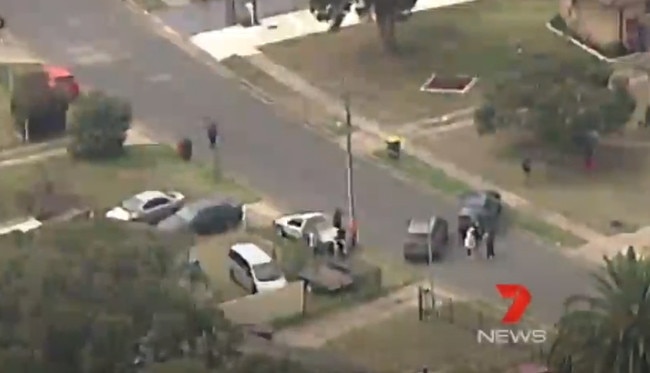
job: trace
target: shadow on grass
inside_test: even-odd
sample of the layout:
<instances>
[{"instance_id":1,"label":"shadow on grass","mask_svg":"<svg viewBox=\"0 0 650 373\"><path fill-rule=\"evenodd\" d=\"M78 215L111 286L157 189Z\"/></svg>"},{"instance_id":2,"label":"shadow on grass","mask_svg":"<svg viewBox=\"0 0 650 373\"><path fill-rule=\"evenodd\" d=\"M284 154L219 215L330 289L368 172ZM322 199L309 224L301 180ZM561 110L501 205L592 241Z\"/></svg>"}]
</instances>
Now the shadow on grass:
<instances>
[{"instance_id":1,"label":"shadow on grass","mask_svg":"<svg viewBox=\"0 0 650 373\"><path fill-rule=\"evenodd\" d=\"M382 163L391 167L410 178L423 183L427 186L451 196L455 196L472 190L472 188L463 182L448 176L444 171L434 168L413 156L402 153L400 160L396 160L389 158L384 150L378 150L373 153L373 157ZM511 226L515 226L531 233L557 246L574 248L587 242L568 232L536 218L525 212L515 211L509 209L504 215L504 220L500 226L501 233L504 233Z\"/></svg>"}]
</instances>

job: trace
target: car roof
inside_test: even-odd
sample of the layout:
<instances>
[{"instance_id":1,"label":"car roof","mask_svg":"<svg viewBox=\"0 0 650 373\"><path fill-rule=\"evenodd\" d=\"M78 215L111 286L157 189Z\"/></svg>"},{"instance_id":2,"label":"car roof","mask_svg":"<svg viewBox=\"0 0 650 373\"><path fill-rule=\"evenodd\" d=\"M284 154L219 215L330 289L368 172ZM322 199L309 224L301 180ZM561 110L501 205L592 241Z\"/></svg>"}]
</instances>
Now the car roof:
<instances>
[{"instance_id":1,"label":"car roof","mask_svg":"<svg viewBox=\"0 0 650 373\"><path fill-rule=\"evenodd\" d=\"M190 209L195 210L199 210L208 207L222 205L226 204L234 206L239 205L239 201L226 197L213 197L209 198L203 198L192 202L185 205Z\"/></svg>"},{"instance_id":2,"label":"car roof","mask_svg":"<svg viewBox=\"0 0 650 373\"><path fill-rule=\"evenodd\" d=\"M134 196L135 198L144 202L144 201L148 201L152 199L162 197L166 198L170 197L165 193L160 191L156 191L150 190L148 191L144 191L139 193Z\"/></svg>"},{"instance_id":3,"label":"car roof","mask_svg":"<svg viewBox=\"0 0 650 373\"><path fill-rule=\"evenodd\" d=\"M445 220L435 216L433 216L428 219L419 218L415 219L410 219L409 224L407 229L408 233L419 234L425 233L429 233L430 229L430 225L435 225L438 220Z\"/></svg>"},{"instance_id":4,"label":"car roof","mask_svg":"<svg viewBox=\"0 0 650 373\"><path fill-rule=\"evenodd\" d=\"M300 213L297 213L289 215L286 216L286 218L294 219L295 218L310 219L316 217L325 217L325 214L321 212L304 212Z\"/></svg>"},{"instance_id":5,"label":"car roof","mask_svg":"<svg viewBox=\"0 0 650 373\"><path fill-rule=\"evenodd\" d=\"M34 218L28 218L23 220L17 221L7 222L6 224L0 225L0 235L4 235L15 231L19 231L24 233L38 228L43 224Z\"/></svg>"},{"instance_id":6,"label":"car roof","mask_svg":"<svg viewBox=\"0 0 650 373\"><path fill-rule=\"evenodd\" d=\"M252 266L260 264L268 263L272 261L272 259L267 253L254 243L237 243L231 246L231 250L238 254Z\"/></svg>"}]
</instances>

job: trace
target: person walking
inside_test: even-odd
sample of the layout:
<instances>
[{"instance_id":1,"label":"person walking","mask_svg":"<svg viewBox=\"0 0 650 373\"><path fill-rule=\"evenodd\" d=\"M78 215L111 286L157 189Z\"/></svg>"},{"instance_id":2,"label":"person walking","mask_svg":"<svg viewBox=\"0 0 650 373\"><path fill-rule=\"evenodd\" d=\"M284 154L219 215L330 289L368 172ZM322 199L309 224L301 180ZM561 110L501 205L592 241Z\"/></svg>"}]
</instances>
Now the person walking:
<instances>
[{"instance_id":1,"label":"person walking","mask_svg":"<svg viewBox=\"0 0 650 373\"><path fill-rule=\"evenodd\" d=\"M486 239L486 249L487 259L492 259L495 257L494 246L495 234L494 230L491 230L486 233L485 241Z\"/></svg>"},{"instance_id":2,"label":"person walking","mask_svg":"<svg viewBox=\"0 0 650 373\"><path fill-rule=\"evenodd\" d=\"M215 149L216 145L217 145L218 135L218 127L216 121L206 117L204 120L206 123L207 136L209 141L210 147L210 149Z\"/></svg>"}]
</instances>

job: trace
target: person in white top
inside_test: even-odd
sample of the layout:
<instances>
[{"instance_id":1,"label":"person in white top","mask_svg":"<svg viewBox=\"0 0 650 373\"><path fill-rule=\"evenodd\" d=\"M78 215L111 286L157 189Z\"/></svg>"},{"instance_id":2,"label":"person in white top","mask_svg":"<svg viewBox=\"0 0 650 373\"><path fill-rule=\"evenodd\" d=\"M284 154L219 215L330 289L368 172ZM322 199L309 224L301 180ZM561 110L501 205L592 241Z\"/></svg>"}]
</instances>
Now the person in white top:
<instances>
[{"instance_id":1,"label":"person in white top","mask_svg":"<svg viewBox=\"0 0 650 373\"><path fill-rule=\"evenodd\" d=\"M467 252L467 257L471 257L473 252L476 248L477 244L476 235L476 228L475 226L471 226L467 231L465 235L464 244L465 247Z\"/></svg>"}]
</instances>

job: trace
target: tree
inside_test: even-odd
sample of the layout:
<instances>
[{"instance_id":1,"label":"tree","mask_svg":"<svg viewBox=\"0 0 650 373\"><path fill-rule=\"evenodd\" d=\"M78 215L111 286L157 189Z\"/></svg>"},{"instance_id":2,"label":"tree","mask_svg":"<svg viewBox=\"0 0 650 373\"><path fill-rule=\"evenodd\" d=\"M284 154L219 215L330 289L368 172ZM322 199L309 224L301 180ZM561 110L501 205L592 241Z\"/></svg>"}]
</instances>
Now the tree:
<instances>
[{"instance_id":1,"label":"tree","mask_svg":"<svg viewBox=\"0 0 650 373\"><path fill-rule=\"evenodd\" d=\"M596 286L594 295L577 295L566 300L567 311L558 324L558 334L551 351L549 362L558 372L585 373L650 373L650 261L641 259L632 251L627 255L619 254L612 258L605 258L603 271L594 275Z\"/></svg>"},{"instance_id":2,"label":"tree","mask_svg":"<svg viewBox=\"0 0 650 373\"><path fill-rule=\"evenodd\" d=\"M310 9L318 21L328 22L330 26L329 31L335 32L339 30L345 17L353 7L356 13L363 18L374 18L377 25L381 41L386 50L390 52L396 52L397 46L395 24L406 20L410 17L413 8L416 4L417 0L310 0Z\"/></svg>"},{"instance_id":3,"label":"tree","mask_svg":"<svg viewBox=\"0 0 650 373\"><path fill-rule=\"evenodd\" d=\"M68 148L68 152L75 157L92 159L116 157L123 153L123 146L132 118L132 110L129 103L119 98L107 95L101 92L95 91L80 96L74 104L69 131L71 136L71 142Z\"/></svg>"},{"instance_id":4,"label":"tree","mask_svg":"<svg viewBox=\"0 0 650 373\"><path fill-rule=\"evenodd\" d=\"M476 126L480 134L493 133L500 130L511 129L522 130L532 134L540 143L559 149L572 150L579 146L592 146L588 133L603 135L622 129L635 107L634 101L623 84L617 83L608 87L610 68L596 61L586 64L542 56L534 56L534 58L522 58L519 69L499 77L487 87L484 104L475 111Z\"/></svg>"},{"instance_id":5,"label":"tree","mask_svg":"<svg viewBox=\"0 0 650 373\"><path fill-rule=\"evenodd\" d=\"M135 360L150 366L153 362L193 356L207 368L212 369L222 366L230 359L236 358L235 348L239 345L240 334L236 328L226 321L222 313L197 303L179 286L180 264L185 261L192 241L189 237L177 235L161 235L146 228L99 220L46 226L33 233L30 240L17 240L13 237L3 237L0 241L0 352L0 364L11 371L66 373L132 372Z\"/></svg>"}]
</instances>

